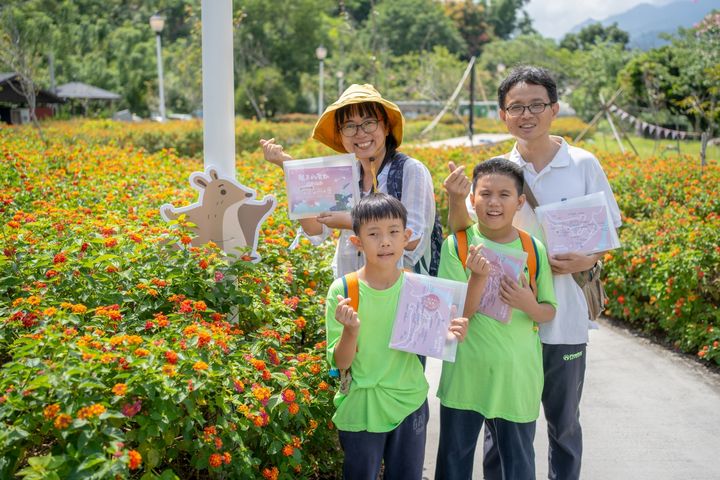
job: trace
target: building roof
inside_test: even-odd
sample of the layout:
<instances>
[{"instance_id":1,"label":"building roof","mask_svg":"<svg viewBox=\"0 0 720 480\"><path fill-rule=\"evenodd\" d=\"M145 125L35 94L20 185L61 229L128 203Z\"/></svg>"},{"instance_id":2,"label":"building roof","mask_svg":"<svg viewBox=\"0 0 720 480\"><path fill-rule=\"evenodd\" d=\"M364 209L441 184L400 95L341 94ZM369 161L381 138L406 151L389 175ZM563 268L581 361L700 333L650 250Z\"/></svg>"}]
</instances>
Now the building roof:
<instances>
[{"instance_id":1,"label":"building roof","mask_svg":"<svg viewBox=\"0 0 720 480\"><path fill-rule=\"evenodd\" d=\"M27 104L27 100L19 93L18 74L13 72L0 72L0 102L18 105L23 105ZM38 105L45 104L51 104L64 103L64 100L60 98L51 92L46 90L40 89L37 94L36 101Z\"/></svg>"},{"instance_id":2,"label":"building roof","mask_svg":"<svg viewBox=\"0 0 720 480\"><path fill-rule=\"evenodd\" d=\"M56 95L65 99L82 99L105 100L117 100L121 99L121 95L94 86L79 82L70 82L57 87L56 91Z\"/></svg>"}]
</instances>

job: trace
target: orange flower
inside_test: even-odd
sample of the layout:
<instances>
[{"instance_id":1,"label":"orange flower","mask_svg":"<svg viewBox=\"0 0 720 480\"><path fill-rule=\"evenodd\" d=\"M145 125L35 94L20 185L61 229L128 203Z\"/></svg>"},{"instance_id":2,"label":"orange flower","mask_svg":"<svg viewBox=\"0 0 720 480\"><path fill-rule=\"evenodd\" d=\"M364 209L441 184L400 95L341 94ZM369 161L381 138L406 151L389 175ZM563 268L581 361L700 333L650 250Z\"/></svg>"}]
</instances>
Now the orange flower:
<instances>
[{"instance_id":1,"label":"orange flower","mask_svg":"<svg viewBox=\"0 0 720 480\"><path fill-rule=\"evenodd\" d=\"M103 405L99 404L93 404L93 405L86 407L81 408L78 412L77 416L81 419L88 419L100 415L106 411L106 409Z\"/></svg>"},{"instance_id":2,"label":"orange flower","mask_svg":"<svg viewBox=\"0 0 720 480\"><path fill-rule=\"evenodd\" d=\"M140 453L135 450L131 450L128 452L129 462L129 469L131 470L139 469L142 463L142 457Z\"/></svg>"},{"instance_id":3,"label":"orange flower","mask_svg":"<svg viewBox=\"0 0 720 480\"><path fill-rule=\"evenodd\" d=\"M117 396L123 396L127 393L127 388L126 384L122 383L116 383L112 389L112 392Z\"/></svg>"},{"instance_id":4,"label":"orange flower","mask_svg":"<svg viewBox=\"0 0 720 480\"><path fill-rule=\"evenodd\" d=\"M223 462L223 456L217 453L214 453L210 455L209 460L209 465L212 467L217 468L221 466Z\"/></svg>"},{"instance_id":5,"label":"orange flower","mask_svg":"<svg viewBox=\"0 0 720 480\"><path fill-rule=\"evenodd\" d=\"M43 415L48 419L52 419L56 417L60 409L60 408L59 404L55 403L56 404L48 405L43 411Z\"/></svg>"},{"instance_id":6,"label":"orange flower","mask_svg":"<svg viewBox=\"0 0 720 480\"><path fill-rule=\"evenodd\" d=\"M299 411L299 405L296 403L292 403L288 405L288 410L291 415L296 415Z\"/></svg>"},{"instance_id":7,"label":"orange flower","mask_svg":"<svg viewBox=\"0 0 720 480\"><path fill-rule=\"evenodd\" d=\"M148 356L150 352L146 349L142 348L139 348L134 351L134 353L139 357L143 357Z\"/></svg>"},{"instance_id":8,"label":"orange flower","mask_svg":"<svg viewBox=\"0 0 720 480\"><path fill-rule=\"evenodd\" d=\"M72 417L69 415L63 413L56 416L54 421L54 425L58 430L62 430L68 427L72 421Z\"/></svg>"},{"instance_id":9,"label":"orange flower","mask_svg":"<svg viewBox=\"0 0 720 480\"><path fill-rule=\"evenodd\" d=\"M208 364L203 361L198 361L193 365L193 369L196 371L200 371L207 370L208 368Z\"/></svg>"},{"instance_id":10,"label":"orange flower","mask_svg":"<svg viewBox=\"0 0 720 480\"><path fill-rule=\"evenodd\" d=\"M223 455L223 460L225 464L230 464L232 459L232 457L230 453L228 452L224 452Z\"/></svg>"},{"instance_id":11,"label":"orange flower","mask_svg":"<svg viewBox=\"0 0 720 480\"><path fill-rule=\"evenodd\" d=\"M294 391L289 389L288 389L282 392L282 399L287 403L292 403L296 399L296 395Z\"/></svg>"},{"instance_id":12,"label":"orange flower","mask_svg":"<svg viewBox=\"0 0 720 480\"><path fill-rule=\"evenodd\" d=\"M168 377L172 377L176 375L176 371L174 366L170 365L163 365L162 369L161 369L163 374Z\"/></svg>"},{"instance_id":13,"label":"orange flower","mask_svg":"<svg viewBox=\"0 0 720 480\"><path fill-rule=\"evenodd\" d=\"M271 468L267 468L263 469L262 474L263 477L267 480L277 480L279 472L277 467L273 467Z\"/></svg>"},{"instance_id":14,"label":"orange flower","mask_svg":"<svg viewBox=\"0 0 720 480\"><path fill-rule=\"evenodd\" d=\"M291 445L285 445L282 450L283 455L288 456L288 457L293 455L294 451L294 447Z\"/></svg>"}]
</instances>

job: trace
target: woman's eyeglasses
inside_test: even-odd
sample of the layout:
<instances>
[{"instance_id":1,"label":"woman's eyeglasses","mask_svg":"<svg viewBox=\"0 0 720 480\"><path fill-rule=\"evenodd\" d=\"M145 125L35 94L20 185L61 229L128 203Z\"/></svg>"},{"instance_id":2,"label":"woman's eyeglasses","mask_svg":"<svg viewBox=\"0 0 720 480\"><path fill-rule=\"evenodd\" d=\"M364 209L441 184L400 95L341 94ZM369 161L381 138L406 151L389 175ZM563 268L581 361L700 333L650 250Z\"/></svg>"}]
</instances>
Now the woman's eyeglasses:
<instances>
[{"instance_id":1,"label":"woman's eyeglasses","mask_svg":"<svg viewBox=\"0 0 720 480\"><path fill-rule=\"evenodd\" d=\"M352 137L356 135L359 128L366 133L372 133L377 130L379 124L379 120L375 119L370 119L365 121L358 125L358 124L349 123L344 125L340 128L341 135L348 137Z\"/></svg>"},{"instance_id":2,"label":"woman's eyeglasses","mask_svg":"<svg viewBox=\"0 0 720 480\"><path fill-rule=\"evenodd\" d=\"M548 106L552 105L552 103L533 103L529 105L514 104L505 109L505 110L510 116L515 117L523 115L526 109L532 114L539 114L543 113Z\"/></svg>"}]
</instances>

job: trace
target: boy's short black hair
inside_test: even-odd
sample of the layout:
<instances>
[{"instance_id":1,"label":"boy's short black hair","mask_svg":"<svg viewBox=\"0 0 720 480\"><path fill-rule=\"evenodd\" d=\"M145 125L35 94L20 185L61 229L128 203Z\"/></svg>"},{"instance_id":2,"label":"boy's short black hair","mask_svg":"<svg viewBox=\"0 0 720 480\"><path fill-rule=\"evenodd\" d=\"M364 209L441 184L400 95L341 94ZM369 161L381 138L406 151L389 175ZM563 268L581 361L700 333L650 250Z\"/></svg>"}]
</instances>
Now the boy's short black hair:
<instances>
[{"instance_id":1,"label":"boy's short black hair","mask_svg":"<svg viewBox=\"0 0 720 480\"><path fill-rule=\"evenodd\" d=\"M495 174L504 175L510 178L515 182L519 196L523 193L524 183L524 179L522 170L518 165L503 157L495 157L477 165L473 171L472 190L475 191L475 187L478 179L485 176Z\"/></svg>"},{"instance_id":2,"label":"boy's short black hair","mask_svg":"<svg viewBox=\"0 0 720 480\"><path fill-rule=\"evenodd\" d=\"M358 235L361 226L371 221L387 219L401 219L404 229L407 224L407 211L404 205L394 197L387 194L378 192L367 195L357 204L352 209L351 214L354 234Z\"/></svg>"},{"instance_id":3,"label":"boy's short black hair","mask_svg":"<svg viewBox=\"0 0 720 480\"><path fill-rule=\"evenodd\" d=\"M520 83L524 83L541 86L545 88L551 103L556 103L558 100L557 89L557 85L549 71L543 68L529 65L524 65L513 68L510 73L502 82L498 88L498 104L500 109L506 109L505 100L508 93L514 86Z\"/></svg>"}]
</instances>

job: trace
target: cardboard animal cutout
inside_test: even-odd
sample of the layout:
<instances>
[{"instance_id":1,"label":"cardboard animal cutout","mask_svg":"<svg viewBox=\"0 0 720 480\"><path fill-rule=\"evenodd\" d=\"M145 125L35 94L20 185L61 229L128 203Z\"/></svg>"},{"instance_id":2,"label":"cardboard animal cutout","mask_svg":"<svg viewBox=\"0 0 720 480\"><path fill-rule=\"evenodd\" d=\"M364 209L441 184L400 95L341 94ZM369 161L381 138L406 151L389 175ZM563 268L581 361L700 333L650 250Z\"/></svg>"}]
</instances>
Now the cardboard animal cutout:
<instances>
[{"instance_id":1,"label":"cardboard animal cutout","mask_svg":"<svg viewBox=\"0 0 720 480\"><path fill-rule=\"evenodd\" d=\"M182 214L186 215L187 219L195 225L193 229L196 235L190 243L194 246L200 246L211 241L218 245L225 253L238 259L243 253L237 249L250 247L249 257L253 264L261 260L260 256L256 253L259 231L262 224L275 208L277 202L274 196L268 195L261 201L255 200L256 192L233 179L220 178L214 166L208 166L205 172L193 172L190 176L190 185L199 191L198 201L188 206L176 209L172 204L163 204L160 209L161 216L167 221L175 220Z\"/></svg>"}]
</instances>

